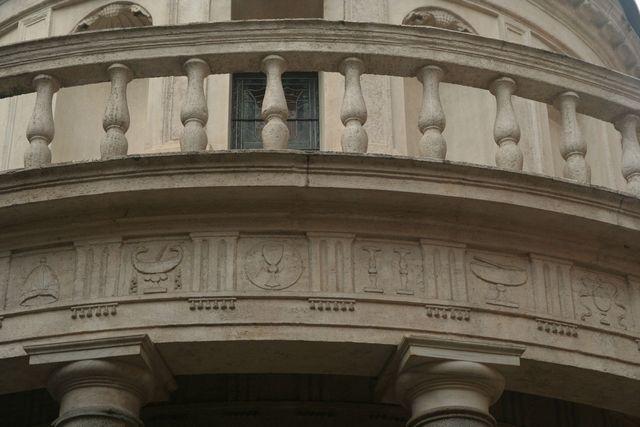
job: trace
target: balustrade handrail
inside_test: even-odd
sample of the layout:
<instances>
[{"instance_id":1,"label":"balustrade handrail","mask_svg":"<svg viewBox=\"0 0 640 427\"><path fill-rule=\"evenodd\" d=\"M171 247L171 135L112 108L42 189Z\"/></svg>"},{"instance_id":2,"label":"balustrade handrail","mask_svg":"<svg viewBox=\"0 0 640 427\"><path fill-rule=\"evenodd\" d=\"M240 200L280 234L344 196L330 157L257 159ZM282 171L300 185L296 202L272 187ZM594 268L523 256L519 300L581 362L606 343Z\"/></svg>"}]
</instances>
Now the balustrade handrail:
<instances>
[{"instance_id":1,"label":"balustrade handrail","mask_svg":"<svg viewBox=\"0 0 640 427\"><path fill-rule=\"evenodd\" d=\"M567 163L564 176L577 182L590 183L589 165L585 162L586 148L575 118L577 112L616 124L623 136L623 173L632 192L640 197L640 148L636 134L640 109L640 79L563 55L500 40L435 28L317 20L259 20L148 27L83 33L37 40L0 47L0 98L38 90L38 99L28 133L31 144L24 161L27 166L38 166L50 162L49 144L53 134L50 104L52 95L58 88L111 81L112 87L104 123L106 134L101 146L102 158L127 154L126 132L129 120L126 102L126 85L130 79L182 75L189 75L189 89L181 120L188 128L181 142L182 150L203 149L204 127L208 115L202 92L202 80L206 75L263 70L267 75L267 93L262 112L266 125L262 136L269 148L287 147L288 133L281 123L286 117L280 76L283 71L313 71L340 72L345 75L345 99L341 116L345 127L342 140L344 151L366 152L368 138L363 126L367 116L359 81L362 73L419 78L426 89L418 127L424 135L420 142L421 157L445 159L447 145L442 136L445 121L438 93L440 81L490 90L496 96L497 112L494 132L497 145L496 166L506 169L522 171L522 152L518 146L520 130L511 101L513 95L558 106L563 114L563 138L561 151Z\"/></svg>"},{"instance_id":2,"label":"balustrade handrail","mask_svg":"<svg viewBox=\"0 0 640 427\"><path fill-rule=\"evenodd\" d=\"M183 64L188 58L197 57L208 61L212 74L254 71L260 70L262 57L274 53L286 58L288 71L317 71L338 72L342 60L350 56L356 56L364 61L366 74L415 77L422 66L433 64L441 65L447 72L441 81L466 86L488 89L492 81L503 75L517 79L519 97L551 104L560 93L572 90L582 96L578 112L609 122L630 111L640 111L640 80L612 70L560 54L487 37L435 28L307 19L238 21L106 30L59 36L0 46L0 98L34 92L33 78L40 74L52 74L59 80L61 88L110 81L108 67L114 63L124 63L133 70L134 78L144 78L185 75Z\"/></svg>"}]
</instances>

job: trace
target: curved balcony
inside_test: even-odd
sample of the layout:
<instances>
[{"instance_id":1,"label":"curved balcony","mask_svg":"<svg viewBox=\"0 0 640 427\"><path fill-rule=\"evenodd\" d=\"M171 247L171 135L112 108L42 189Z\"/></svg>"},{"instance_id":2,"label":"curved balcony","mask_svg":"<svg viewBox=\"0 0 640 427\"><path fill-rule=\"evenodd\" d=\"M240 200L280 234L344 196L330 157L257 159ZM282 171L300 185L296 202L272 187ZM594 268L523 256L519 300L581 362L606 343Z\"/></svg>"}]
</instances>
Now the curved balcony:
<instances>
[{"instance_id":1,"label":"curved balcony","mask_svg":"<svg viewBox=\"0 0 640 427\"><path fill-rule=\"evenodd\" d=\"M163 363L145 357L146 364L177 376L218 373L306 373L376 377L379 402L398 403L404 383L395 374L415 368L411 363L440 354L473 354L477 362L492 363L506 379L506 390L550 396L640 416L640 408L629 397L640 391L640 151L637 136L640 86L635 78L556 54L468 34L428 28L306 20L237 22L96 32L34 41L0 48L0 93L6 96L35 91L39 94L29 129L28 169L0 173L0 225L0 297L4 308L0 333L1 394L44 386L54 366L77 360L79 349L102 359L104 348L121 357L147 352L149 336ZM345 76L343 153L309 153L287 150L280 73L284 70L341 71ZM263 70L269 75L263 111L267 124L262 138L268 150L207 152L202 82L207 74ZM366 113L358 80L363 72L407 77L419 75L424 87L421 159L367 154ZM185 153L126 156L126 84L130 79L185 74L189 77L182 146ZM111 81L100 161L51 165L48 150L55 128L50 105L57 88ZM480 167L446 160L445 121L438 96L439 81L492 90L498 103L495 130L497 167ZM565 175L562 179L522 173L518 125L511 103L512 95L558 105L563 114ZM576 112L616 123L623 136L623 173L629 184L629 194L591 186ZM68 372L55 371L54 390ZM149 393L149 401L163 398L162 392ZM158 388L171 387L168 375Z\"/></svg>"}]
</instances>

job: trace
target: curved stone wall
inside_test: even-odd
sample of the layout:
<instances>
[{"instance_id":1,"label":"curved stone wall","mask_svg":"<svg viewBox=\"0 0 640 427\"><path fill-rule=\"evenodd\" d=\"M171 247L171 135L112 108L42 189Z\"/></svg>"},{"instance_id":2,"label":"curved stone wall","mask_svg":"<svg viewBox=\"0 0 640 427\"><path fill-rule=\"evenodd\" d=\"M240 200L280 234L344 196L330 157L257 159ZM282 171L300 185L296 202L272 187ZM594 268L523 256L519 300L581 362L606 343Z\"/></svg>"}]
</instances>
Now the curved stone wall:
<instances>
[{"instance_id":1,"label":"curved stone wall","mask_svg":"<svg viewBox=\"0 0 640 427\"><path fill-rule=\"evenodd\" d=\"M141 157L22 171L4 175L0 213L3 229L0 281L4 305L0 352L7 373L0 384L4 393L43 384L47 372L24 368L25 349L37 360L38 348L72 340L106 338L143 333L150 335L174 375L239 372L269 372L343 374L381 377L379 392L383 401L397 401L385 380L385 367L402 339L411 335L469 340L479 345L508 345L522 353L520 367L503 366L508 389L576 401L637 415L637 405L623 396L640 389L638 374L640 297L639 247L640 205L636 198L544 178L462 165L380 157L327 154L250 152ZM207 360L212 351L220 357Z\"/></svg>"}]
</instances>

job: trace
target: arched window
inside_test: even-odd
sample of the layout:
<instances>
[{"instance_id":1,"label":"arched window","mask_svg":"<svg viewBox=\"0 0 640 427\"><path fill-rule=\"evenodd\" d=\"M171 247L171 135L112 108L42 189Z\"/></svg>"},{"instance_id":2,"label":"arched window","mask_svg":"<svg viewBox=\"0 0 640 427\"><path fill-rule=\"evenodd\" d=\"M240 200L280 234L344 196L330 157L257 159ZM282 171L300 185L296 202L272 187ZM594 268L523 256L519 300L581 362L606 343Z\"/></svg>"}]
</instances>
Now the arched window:
<instances>
[{"instance_id":1,"label":"arched window","mask_svg":"<svg viewBox=\"0 0 640 427\"><path fill-rule=\"evenodd\" d=\"M445 9L434 7L422 7L414 10L407 15L403 20L402 24L404 25L427 26L441 28L456 31L477 34L477 33L469 23L459 16Z\"/></svg>"},{"instance_id":2,"label":"arched window","mask_svg":"<svg viewBox=\"0 0 640 427\"><path fill-rule=\"evenodd\" d=\"M144 8L134 3L128 2L115 2L107 5L94 11L81 20L74 29L73 32L81 32L117 28L139 27L152 25L152 17Z\"/></svg>"}]
</instances>

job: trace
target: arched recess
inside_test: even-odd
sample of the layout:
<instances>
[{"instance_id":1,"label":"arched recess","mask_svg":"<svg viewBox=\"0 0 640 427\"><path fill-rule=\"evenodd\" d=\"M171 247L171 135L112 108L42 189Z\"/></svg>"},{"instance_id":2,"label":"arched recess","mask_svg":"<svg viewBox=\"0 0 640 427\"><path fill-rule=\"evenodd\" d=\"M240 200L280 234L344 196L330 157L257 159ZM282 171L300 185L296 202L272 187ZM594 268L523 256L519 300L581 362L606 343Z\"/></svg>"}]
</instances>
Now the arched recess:
<instances>
[{"instance_id":1,"label":"arched recess","mask_svg":"<svg viewBox=\"0 0 640 427\"><path fill-rule=\"evenodd\" d=\"M420 7L410 12L403 20L402 24L407 25L428 26L469 33L478 34L478 33L468 22L458 15L446 9L435 7Z\"/></svg>"},{"instance_id":2,"label":"arched recess","mask_svg":"<svg viewBox=\"0 0 640 427\"><path fill-rule=\"evenodd\" d=\"M55 106L56 136L51 146L53 162L61 162L96 159L100 157L99 145L104 133L102 126L102 120L110 89L110 83L95 84L61 89L57 95ZM144 7L132 2L120 1L105 5L92 11L76 24L72 33L146 26L153 25L153 17ZM144 151L149 133L148 130L147 115L149 79L136 79L129 83L127 93L131 122L127 136L129 143L129 153L139 153Z\"/></svg>"}]
</instances>

